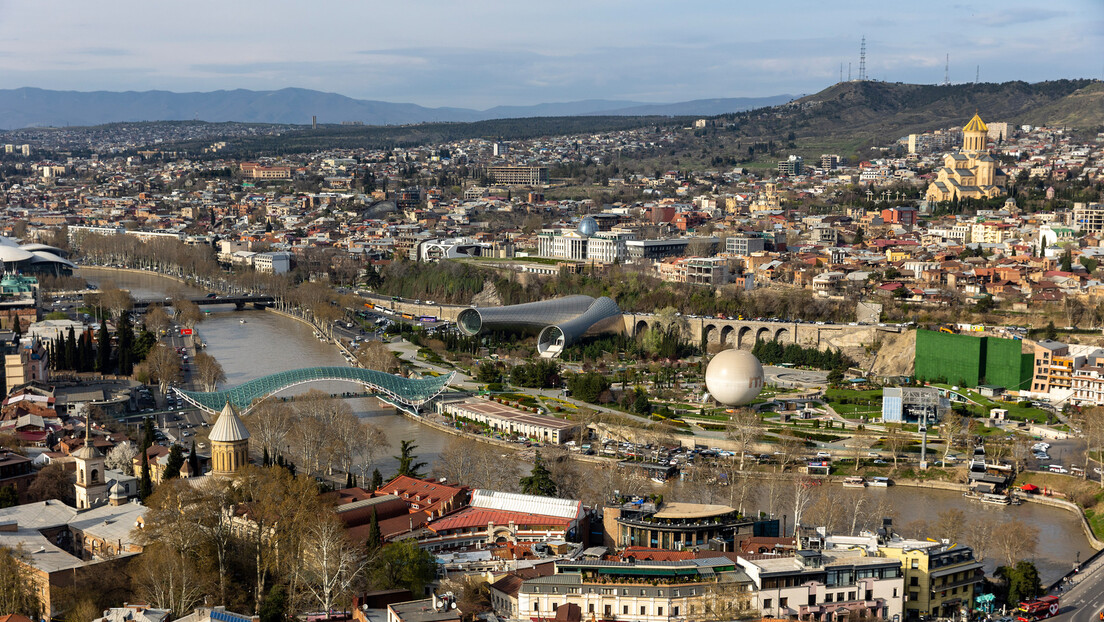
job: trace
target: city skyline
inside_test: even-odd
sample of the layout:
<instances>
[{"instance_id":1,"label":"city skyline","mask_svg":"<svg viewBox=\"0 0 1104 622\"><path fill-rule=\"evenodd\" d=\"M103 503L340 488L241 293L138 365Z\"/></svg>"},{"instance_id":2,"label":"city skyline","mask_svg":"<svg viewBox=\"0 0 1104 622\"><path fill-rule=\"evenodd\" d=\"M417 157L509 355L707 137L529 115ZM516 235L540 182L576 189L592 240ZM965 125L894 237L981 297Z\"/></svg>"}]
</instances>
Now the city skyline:
<instances>
[{"instance_id":1,"label":"city skyline","mask_svg":"<svg viewBox=\"0 0 1104 622\"><path fill-rule=\"evenodd\" d=\"M1104 5L1090 0L1057 0L1042 8L1018 1L985 12L953 1L877 11L860 2L806 8L742 7L707 1L684 4L606 2L596 6L571 2L555 7L488 2L462 6L433 1L410 7L320 3L307 10L291 2L157 4L119 2L89 10L66 0L45 11L38 4L0 4L0 79L10 89L24 86L77 91L206 91L240 88L267 90L298 87L338 93L356 98L439 106L482 108L599 98L648 102L672 102L719 97L747 97L814 93L843 78L859 76L859 43L866 36L866 77L893 82L942 83L948 53L950 82L1036 81L1078 77L1101 78L1104 71Z\"/></svg>"}]
</instances>

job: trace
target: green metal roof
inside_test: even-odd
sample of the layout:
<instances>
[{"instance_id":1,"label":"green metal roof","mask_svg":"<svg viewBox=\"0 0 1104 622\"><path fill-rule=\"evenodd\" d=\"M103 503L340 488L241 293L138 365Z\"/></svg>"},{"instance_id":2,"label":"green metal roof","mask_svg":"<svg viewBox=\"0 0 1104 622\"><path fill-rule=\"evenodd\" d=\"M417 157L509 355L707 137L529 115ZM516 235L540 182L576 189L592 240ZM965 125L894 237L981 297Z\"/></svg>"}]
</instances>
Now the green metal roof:
<instances>
[{"instance_id":1,"label":"green metal roof","mask_svg":"<svg viewBox=\"0 0 1104 622\"><path fill-rule=\"evenodd\" d=\"M259 400L292 386L319 381L347 381L365 385L378 397L400 408L410 411L434 398L447 388L453 374L418 379L402 377L368 369L335 366L331 367L314 367L280 372L252 380L223 391L200 392L175 389L185 400L206 411L217 414L228 402L244 414Z\"/></svg>"}]
</instances>

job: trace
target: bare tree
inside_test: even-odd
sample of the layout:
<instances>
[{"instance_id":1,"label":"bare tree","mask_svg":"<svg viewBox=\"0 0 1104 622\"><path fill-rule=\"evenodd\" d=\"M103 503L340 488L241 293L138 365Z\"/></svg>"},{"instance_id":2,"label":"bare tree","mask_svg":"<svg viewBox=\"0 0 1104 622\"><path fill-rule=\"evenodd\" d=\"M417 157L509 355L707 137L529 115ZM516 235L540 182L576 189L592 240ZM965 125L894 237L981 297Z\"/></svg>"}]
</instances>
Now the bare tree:
<instances>
[{"instance_id":1,"label":"bare tree","mask_svg":"<svg viewBox=\"0 0 1104 622\"><path fill-rule=\"evenodd\" d=\"M138 455L138 450L133 444L128 441L124 441L119 443L108 452L105 461L105 466L109 469L120 471L127 474L133 474L133 459Z\"/></svg>"},{"instance_id":2,"label":"bare tree","mask_svg":"<svg viewBox=\"0 0 1104 622\"><path fill-rule=\"evenodd\" d=\"M358 347L355 354L358 362L363 368L394 374L400 371L401 365L398 359L394 354L383 342L375 341L367 341Z\"/></svg>"},{"instance_id":3,"label":"bare tree","mask_svg":"<svg viewBox=\"0 0 1104 622\"><path fill-rule=\"evenodd\" d=\"M182 296L173 297L172 303L175 310L175 318L179 324L191 328L203 320L204 315L197 304L189 299Z\"/></svg>"},{"instance_id":4,"label":"bare tree","mask_svg":"<svg viewBox=\"0 0 1104 622\"><path fill-rule=\"evenodd\" d=\"M725 429L726 438L735 442L735 449L738 453L739 470L744 471L746 455L763 434L763 426L758 414L754 410L747 408L739 408L732 416Z\"/></svg>"},{"instance_id":5,"label":"bare tree","mask_svg":"<svg viewBox=\"0 0 1104 622\"><path fill-rule=\"evenodd\" d=\"M790 463L796 460L804 448L804 440L796 436L789 430L785 430L777 436L776 451L778 462L778 469L780 472L785 470Z\"/></svg>"},{"instance_id":6,"label":"bare tree","mask_svg":"<svg viewBox=\"0 0 1104 622\"><path fill-rule=\"evenodd\" d=\"M150 306L147 310L144 316L144 324L147 330L159 337L171 324L171 318L163 306L158 304Z\"/></svg>"},{"instance_id":7,"label":"bare tree","mask_svg":"<svg viewBox=\"0 0 1104 622\"><path fill-rule=\"evenodd\" d=\"M150 377L158 383L161 393L164 394L171 383L178 381L181 377L181 360L177 352L162 343L157 343L149 354L145 362Z\"/></svg>"},{"instance_id":8,"label":"bare tree","mask_svg":"<svg viewBox=\"0 0 1104 622\"><path fill-rule=\"evenodd\" d=\"M311 545L305 548L302 586L322 611L330 611L347 604L353 585L365 568L366 560L360 550L349 542L343 525L333 515L314 521L308 530L307 537Z\"/></svg>"},{"instance_id":9,"label":"bare tree","mask_svg":"<svg viewBox=\"0 0 1104 622\"><path fill-rule=\"evenodd\" d=\"M793 480L791 486L791 508L793 515L795 533L797 528L800 524L805 511L813 501L813 492L816 482L806 477L800 477Z\"/></svg>"},{"instance_id":10,"label":"bare tree","mask_svg":"<svg viewBox=\"0 0 1104 622\"><path fill-rule=\"evenodd\" d=\"M885 438L884 445L891 454L894 462L894 469L897 470L900 455L908 444L910 439L902 431L900 424L888 423L885 427Z\"/></svg>"},{"instance_id":11,"label":"bare tree","mask_svg":"<svg viewBox=\"0 0 1104 622\"><path fill-rule=\"evenodd\" d=\"M225 382L227 378L226 374L221 365L214 357L203 351L200 351L195 354L194 360L196 375L198 379L206 391L210 392L216 390L219 384Z\"/></svg>"},{"instance_id":12,"label":"bare tree","mask_svg":"<svg viewBox=\"0 0 1104 622\"><path fill-rule=\"evenodd\" d=\"M966 427L964 418L956 413L952 412L948 412L943 418L940 424L940 434L945 443L944 462Z\"/></svg>"},{"instance_id":13,"label":"bare tree","mask_svg":"<svg viewBox=\"0 0 1104 622\"><path fill-rule=\"evenodd\" d=\"M997 524L983 516L975 516L965 523L962 538L972 548L978 561L983 561L987 556L996 536Z\"/></svg>"},{"instance_id":14,"label":"bare tree","mask_svg":"<svg viewBox=\"0 0 1104 622\"><path fill-rule=\"evenodd\" d=\"M250 433L252 441L255 447L259 445L261 450L267 450L272 457L278 454L287 446L286 440L289 432L292 428L296 419L294 411L289 403L273 400L266 400L259 404L245 417L244 421Z\"/></svg>"},{"instance_id":15,"label":"bare tree","mask_svg":"<svg viewBox=\"0 0 1104 622\"><path fill-rule=\"evenodd\" d=\"M174 618L181 617L191 612L195 606L202 602L204 590L199 571L193 559L162 544L153 543L145 549L144 554L139 557L135 574L136 592L153 607L171 610Z\"/></svg>"},{"instance_id":16,"label":"bare tree","mask_svg":"<svg viewBox=\"0 0 1104 622\"><path fill-rule=\"evenodd\" d=\"M434 475L445 478L454 485L464 485L474 488L513 488L520 477L520 470L516 461L494 448L489 448L477 441L465 438L450 443L440 455L433 471ZM573 462L560 460L557 452L549 448L542 453L545 465L549 468L562 496L571 496L576 487L570 482L571 476L564 471L576 466Z\"/></svg>"},{"instance_id":17,"label":"bare tree","mask_svg":"<svg viewBox=\"0 0 1104 622\"><path fill-rule=\"evenodd\" d=\"M1016 562L1027 558L1034 554L1038 544L1039 528L1018 519L1013 520L1002 524L995 532L993 540L993 546L999 556L1000 555L1007 566L1014 566Z\"/></svg>"}]
</instances>

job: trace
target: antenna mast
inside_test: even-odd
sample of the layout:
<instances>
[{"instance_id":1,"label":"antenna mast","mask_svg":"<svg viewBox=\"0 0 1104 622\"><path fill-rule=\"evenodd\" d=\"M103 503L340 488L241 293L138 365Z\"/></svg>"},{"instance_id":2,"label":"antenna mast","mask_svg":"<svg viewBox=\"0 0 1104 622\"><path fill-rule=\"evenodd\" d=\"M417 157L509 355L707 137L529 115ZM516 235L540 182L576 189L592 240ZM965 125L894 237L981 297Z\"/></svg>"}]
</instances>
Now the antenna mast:
<instances>
[{"instance_id":1,"label":"antenna mast","mask_svg":"<svg viewBox=\"0 0 1104 622\"><path fill-rule=\"evenodd\" d=\"M950 86L949 75L949 52L946 56L945 69L945 73L944 80L942 86Z\"/></svg>"},{"instance_id":2,"label":"antenna mast","mask_svg":"<svg viewBox=\"0 0 1104 622\"><path fill-rule=\"evenodd\" d=\"M843 65L841 61L840 68L840 76L839 81L842 82L843 82Z\"/></svg>"},{"instance_id":3,"label":"antenna mast","mask_svg":"<svg viewBox=\"0 0 1104 622\"><path fill-rule=\"evenodd\" d=\"M975 85L979 83L980 71L980 65L977 65L976 68L975 81Z\"/></svg>"},{"instance_id":4,"label":"antenna mast","mask_svg":"<svg viewBox=\"0 0 1104 622\"><path fill-rule=\"evenodd\" d=\"M865 56L866 56L865 35L862 38L860 54L859 81L866 81Z\"/></svg>"},{"instance_id":5,"label":"antenna mast","mask_svg":"<svg viewBox=\"0 0 1104 622\"><path fill-rule=\"evenodd\" d=\"M850 82L852 78L852 63L848 61L848 81Z\"/></svg>"}]
</instances>

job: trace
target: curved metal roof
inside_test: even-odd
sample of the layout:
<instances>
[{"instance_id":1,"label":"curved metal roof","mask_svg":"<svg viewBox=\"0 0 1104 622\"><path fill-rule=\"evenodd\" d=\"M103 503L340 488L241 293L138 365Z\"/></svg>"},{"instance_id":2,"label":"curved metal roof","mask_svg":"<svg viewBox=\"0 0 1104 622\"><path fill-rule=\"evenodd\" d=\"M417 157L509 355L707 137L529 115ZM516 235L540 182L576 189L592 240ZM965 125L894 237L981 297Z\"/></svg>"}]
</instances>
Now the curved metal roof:
<instances>
[{"instance_id":1,"label":"curved metal roof","mask_svg":"<svg viewBox=\"0 0 1104 622\"><path fill-rule=\"evenodd\" d=\"M12 262L19 262L28 260L34 258L34 254L18 247L5 245L0 245L0 261L7 263Z\"/></svg>"},{"instance_id":2,"label":"curved metal roof","mask_svg":"<svg viewBox=\"0 0 1104 622\"><path fill-rule=\"evenodd\" d=\"M173 389L183 398L194 405L210 413L218 412L228 403L243 414L249 411L256 401L293 386L318 381L346 381L366 385L377 397L406 410L410 411L434 398L446 389L454 374L418 379L406 378L373 370L349 367L314 367L280 372L252 380L223 391L201 392Z\"/></svg>"},{"instance_id":3,"label":"curved metal roof","mask_svg":"<svg viewBox=\"0 0 1104 622\"><path fill-rule=\"evenodd\" d=\"M542 330L538 336L537 343L538 350L543 356L547 351L553 355L557 354L561 349L569 345L588 333L607 329L621 317L622 313L617 304L608 297L602 297L594 301L584 312L565 321L548 326Z\"/></svg>"},{"instance_id":4,"label":"curved metal roof","mask_svg":"<svg viewBox=\"0 0 1104 622\"><path fill-rule=\"evenodd\" d=\"M473 336L485 329L532 330L536 332L551 324L562 322L584 313L595 300L589 296L581 294L547 300L500 307L471 308L461 311L457 319L457 326L465 335Z\"/></svg>"}]
</instances>

